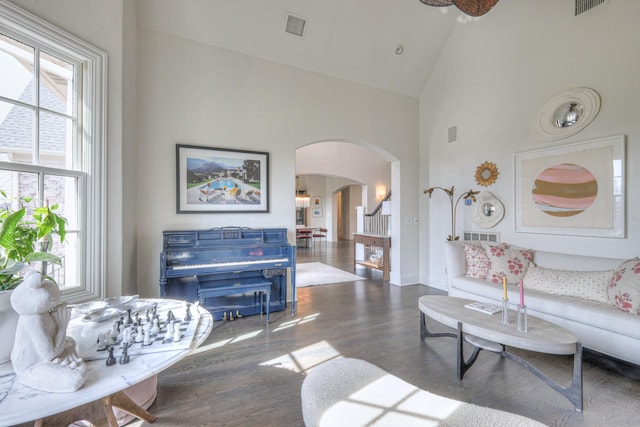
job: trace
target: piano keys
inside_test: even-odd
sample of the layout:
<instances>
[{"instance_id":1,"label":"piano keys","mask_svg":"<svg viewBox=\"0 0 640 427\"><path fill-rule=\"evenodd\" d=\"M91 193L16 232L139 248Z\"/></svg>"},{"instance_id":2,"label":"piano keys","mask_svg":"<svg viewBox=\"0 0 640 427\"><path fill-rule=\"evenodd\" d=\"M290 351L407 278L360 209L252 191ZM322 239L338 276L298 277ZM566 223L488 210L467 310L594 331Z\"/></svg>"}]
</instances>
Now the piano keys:
<instances>
[{"instance_id":1,"label":"piano keys","mask_svg":"<svg viewBox=\"0 0 640 427\"><path fill-rule=\"evenodd\" d=\"M270 228L256 229L244 227L227 227L203 230L163 231L163 250L160 256L160 295L164 297L198 301L211 312L215 320L245 315L266 314L268 323L270 312L284 310L286 306L287 288L287 269L291 274L291 315L295 314L296 291L295 286L295 248L287 242L287 228Z\"/></svg>"}]
</instances>

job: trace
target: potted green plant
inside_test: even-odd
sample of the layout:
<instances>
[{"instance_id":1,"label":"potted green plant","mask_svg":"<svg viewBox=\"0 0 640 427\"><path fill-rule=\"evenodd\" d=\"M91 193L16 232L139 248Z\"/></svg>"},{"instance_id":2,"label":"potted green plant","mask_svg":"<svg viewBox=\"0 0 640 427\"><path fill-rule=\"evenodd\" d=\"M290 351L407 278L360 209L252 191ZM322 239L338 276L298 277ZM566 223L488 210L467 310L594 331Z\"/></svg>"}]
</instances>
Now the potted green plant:
<instances>
[{"instance_id":1,"label":"potted green plant","mask_svg":"<svg viewBox=\"0 0 640 427\"><path fill-rule=\"evenodd\" d=\"M61 264L61 258L49 252L53 244L53 235L58 234L61 243L65 239L67 219L56 213L57 205L34 208L31 214L27 214L27 209L25 205L31 202L30 198L23 197L18 200L18 209L12 209L11 202L4 191L0 190L0 194L4 199L4 203L0 207L0 336L11 345L1 347L0 353L0 364L9 360L18 317L10 303L10 296L13 289L21 283L23 270L33 263L40 263L41 273L46 274L46 263Z\"/></svg>"}]
</instances>

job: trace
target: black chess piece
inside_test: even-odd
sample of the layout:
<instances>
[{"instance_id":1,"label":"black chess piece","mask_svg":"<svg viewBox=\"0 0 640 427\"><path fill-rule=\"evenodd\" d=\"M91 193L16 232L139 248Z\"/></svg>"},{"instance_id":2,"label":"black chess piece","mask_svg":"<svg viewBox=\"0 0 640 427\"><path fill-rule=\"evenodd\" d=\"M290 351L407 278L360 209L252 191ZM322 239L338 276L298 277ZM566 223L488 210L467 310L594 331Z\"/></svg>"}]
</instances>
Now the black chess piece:
<instances>
[{"instance_id":1,"label":"black chess piece","mask_svg":"<svg viewBox=\"0 0 640 427\"><path fill-rule=\"evenodd\" d=\"M188 303L186 305L186 312L184 320L188 322L189 321L193 318L192 317L190 310L191 305L192 304Z\"/></svg>"},{"instance_id":2,"label":"black chess piece","mask_svg":"<svg viewBox=\"0 0 640 427\"><path fill-rule=\"evenodd\" d=\"M125 342L124 344L122 353L120 357L119 363L121 364L125 364L129 363L130 359L128 353L128 348L129 344ZM115 359L114 362L115 364Z\"/></svg>"},{"instance_id":3,"label":"black chess piece","mask_svg":"<svg viewBox=\"0 0 640 427\"><path fill-rule=\"evenodd\" d=\"M126 324L129 325L133 324L133 320L131 316L131 309L128 309L127 312L127 317Z\"/></svg>"},{"instance_id":4,"label":"black chess piece","mask_svg":"<svg viewBox=\"0 0 640 427\"><path fill-rule=\"evenodd\" d=\"M107 366L111 366L115 364L116 362L116 360L113 354L114 349L112 345L108 348L108 352L109 354L106 360L106 364Z\"/></svg>"},{"instance_id":5,"label":"black chess piece","mask_svg":"<svg viewBox=\"0 0 640 427\"><path fill-rule=\"evenodd\" d=\"M170 309L167 313L167 320L166 322L167 324L171 322L171 320L173 320L174 316L173 318L173 313Z\"/></svg>"}]
</instances>

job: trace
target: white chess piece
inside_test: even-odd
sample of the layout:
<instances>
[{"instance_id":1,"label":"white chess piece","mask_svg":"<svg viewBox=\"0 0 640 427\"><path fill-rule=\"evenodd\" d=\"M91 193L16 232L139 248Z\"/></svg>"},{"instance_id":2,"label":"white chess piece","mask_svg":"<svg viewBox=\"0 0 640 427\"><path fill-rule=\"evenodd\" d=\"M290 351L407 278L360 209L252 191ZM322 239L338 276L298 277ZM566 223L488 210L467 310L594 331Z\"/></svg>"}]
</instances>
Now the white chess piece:
<instances>
[{"instance_id":1,"label":"white chess piece","mask_svg":"<svg viewBox=\"0 0 640 427\"><path fill-rule=\"evenodd\" d=\"M108 333L100 333L98 334L97 343L97 347L96 345L97 350L101 351L106 349L107 345L106 341L108 336Z\"/></svg>"},{"instance_id":2,"label":"white chess piece","mask_svg":"<svg viewBox=\"0 0 640 427\"><path fill-rule=\"evenodd\" d=\"M158 318L154 316L153 321L153 325L150 332L156 335L160 333L159 322Z\"/></svg>"},{"instance_id":3,"label":"white chess piece","mask_svg":"<svg viewBox=\"0 0 640 427\"><path fill-rule=\"evenodd\" d=\"M119 332L118 327L118 322L117 320L113 320L112 325L111 334L110 332L110 337L112 340L116 340L118 336Z\"/></svg>"},{"instance_id":4,"label":"white chess piece","mask_svg":"<svg viewBox=\"0 0 640 427\"><path fill-rule=\"evenodd\" d=\"M144 328L144 332L143 345L146 346L150 345L151 343L151 338L150 334L151 326L150 324L146 324Z\"/></svg>"},{"instance_id":5,"label":"white chess piece","mask_svg":"<svg viewBox=\"0 0 640 427\"><path fill-rule=\"evenodd\" d=\"M177 342L180 341L181 337L182 337L179 326L174 328L173 341L173 342Z\"/></svg>"},{"instance_id":6,"label":"white chess piece","mask_svg":"<svg viewBox=\"0 0 640 427\"><path fill-rule=\"evenodd\" d=\"M172 320L167 324L167 328L166 333L164 339L168 341L170 341L173 339L174 327L174 321Z\"/></svg>"},{"instance_id":7,"label":"white chess piece","mask_svg":"<svg viewBox=\"0 0 640 427\"><path fill-rule=\"evenodd\" d=\"M142 326L139 325L137 328L137 333L136 333L134 341L137 343L139 343L143 342L143 330Z\"/></svg>"}]
</instances>

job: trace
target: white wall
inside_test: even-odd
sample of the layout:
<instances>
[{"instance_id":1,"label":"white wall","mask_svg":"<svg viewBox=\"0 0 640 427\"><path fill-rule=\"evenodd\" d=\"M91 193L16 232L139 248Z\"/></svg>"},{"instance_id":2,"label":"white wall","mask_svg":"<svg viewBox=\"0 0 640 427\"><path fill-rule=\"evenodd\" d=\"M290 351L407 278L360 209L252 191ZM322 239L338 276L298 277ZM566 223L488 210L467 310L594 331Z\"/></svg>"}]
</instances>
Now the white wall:
<instances>
[{"instance_id":1,"label":"white wall","mask_svg":"<svg viewBox=\"0 0 640 427\"><path fill-rule=\"evenodd\" d=\"M640 87L637 75L640 64L638 53L640 2L613 0L574 18L570 0L513 0L501 2L481 20L457 26L444 49L435 70L430 77L420 100L420 187L456 185L457 194L469 188L480 188L474 181L475 168L484 161L496 162L500 172L497 183L487 188L505 204L506 217L492 231L500 232L501 240L532 248L582 254L618 257L632 257L640 254L640 197L635 188L640 176ZM514 229L514 153L590 140L620 134L627 135L627 239L619 239L516 233ZM595 88L602 98L601 112L589 126L574 136L554 142L545 142L534 137L530 131L532 121L544 103L555 94L576 86ZM446 283L442 244L450 230L448 200L444 193L434 193L430 201L426 195L420 195L421 219L427 226L420 229L421 282L444 288ZM457 125L458 141L452 144L447 144L447 128ZM465 209L459 209L458 234L463 230Z\"/></svg>"},{"instance_id":2,"label":"white wall","mask_svg":"<svg viewBox=\"0 0 640 427\"><path fill-rule=\"evenodd\" d=\"M138 290L142 296L158 295L159 255L162 249L162 230L191 229L242 225L256 227L284 226L289 228L292 242L295 223L294 193L295 189L295 149L314 141L348 139L380 147L402 162L402 173L407 175L407 185L396 193L406 206L417 213L417 126L417 100L326 77L216 48L140 29L138 67L138 143L137 198ZM270 214L175 214L175 143L268 151L270 155ZM417 250L409 250L405 263L396 270L396 284L418 279ZM415 230L407 229L400 232L415 235Z\"/></svg>"}]
</instances>

